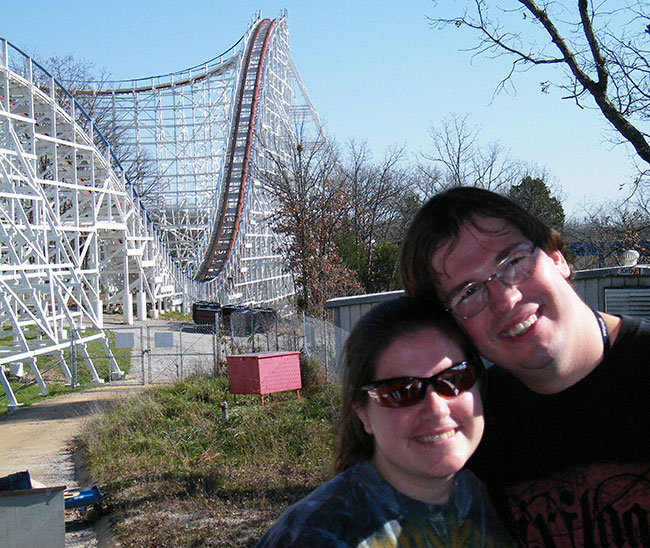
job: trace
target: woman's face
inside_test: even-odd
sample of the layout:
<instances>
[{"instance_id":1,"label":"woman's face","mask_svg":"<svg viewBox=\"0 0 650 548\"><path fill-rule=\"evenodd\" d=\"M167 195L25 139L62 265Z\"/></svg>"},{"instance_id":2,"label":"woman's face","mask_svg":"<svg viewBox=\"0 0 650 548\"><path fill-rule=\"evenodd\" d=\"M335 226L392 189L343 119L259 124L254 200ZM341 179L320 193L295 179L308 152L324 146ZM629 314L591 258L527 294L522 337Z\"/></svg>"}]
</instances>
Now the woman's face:
<instances>
[{"instance_id":1,"label":"woman's face","mask_svg":"<svg viewBox=\"0 0 650 548\"><path fill-rule=\"evenodd\" d=\"M371 461L378 473L395 488L413 498L430 502L443 502L451 493L454 474L462 468L478 446L484 430L482 405L476 383L471 389L449 399L441 397L428 385L425 399L411 406L399 408L382 407L370 399L362 406L358 405L355 409L367 432L374 437L374 454ZM379 356L374 380L408 376L430 377L466 359L463 352L456 343L435 329L426 328L399 337Z\"/></svg>"}]
</instances>

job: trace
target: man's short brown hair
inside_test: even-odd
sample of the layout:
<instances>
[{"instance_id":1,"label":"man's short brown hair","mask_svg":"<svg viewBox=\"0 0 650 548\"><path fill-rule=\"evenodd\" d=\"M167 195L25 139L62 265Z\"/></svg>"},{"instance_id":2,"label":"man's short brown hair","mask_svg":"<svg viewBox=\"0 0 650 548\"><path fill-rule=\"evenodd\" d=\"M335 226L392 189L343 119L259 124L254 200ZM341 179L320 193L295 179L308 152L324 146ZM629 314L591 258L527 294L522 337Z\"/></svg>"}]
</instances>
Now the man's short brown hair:
<instances>
[{"instance_id":1,"label":"man's short brown hair","mask_svg":"<svg viewBox=\"0 0 650 548\"><path fill-rule=\"evenodd\" d=\"M444 306L437 294L435 283L437 274L433 267L433 254L445 244L455 242L463 225L470 224L480 231L485 232L477 222L477 218L482 217L502 219L519 230L534 244L546 252L562 251L564 247L561 235L543 222L509 199L491 191L475 187L455 187L436 195L423 205L411 223L401 247L400 265L403 287L407 293L436 303Z\"/></svg>"}]
</instances>

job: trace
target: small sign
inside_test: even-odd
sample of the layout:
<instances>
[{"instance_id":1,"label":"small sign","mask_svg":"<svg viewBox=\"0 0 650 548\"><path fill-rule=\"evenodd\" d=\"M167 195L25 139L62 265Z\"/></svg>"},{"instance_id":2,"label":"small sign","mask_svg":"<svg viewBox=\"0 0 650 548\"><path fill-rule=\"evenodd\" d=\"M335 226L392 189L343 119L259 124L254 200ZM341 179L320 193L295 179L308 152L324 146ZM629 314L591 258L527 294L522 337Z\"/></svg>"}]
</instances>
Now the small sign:
<instances>
[{"instance_id":1,"label":"small sign","mask_svg":"<svg viewBox=\"0 0 650 548\"><path fill-rule=\"evenodd\" d=\"M173 348L174 344L173 333L169 332L155 332L154 335L154 346L157 348Z\"/></svg>"},{"instance_id":2,"label":"small sign","mask_svg":"<svg viewBox=\"0 0 650 548\"><path fill-rule=\"evenodd\" d=\"M114 332L115 348L134 348L134 332Z\"/></svg>"}]
</instances>

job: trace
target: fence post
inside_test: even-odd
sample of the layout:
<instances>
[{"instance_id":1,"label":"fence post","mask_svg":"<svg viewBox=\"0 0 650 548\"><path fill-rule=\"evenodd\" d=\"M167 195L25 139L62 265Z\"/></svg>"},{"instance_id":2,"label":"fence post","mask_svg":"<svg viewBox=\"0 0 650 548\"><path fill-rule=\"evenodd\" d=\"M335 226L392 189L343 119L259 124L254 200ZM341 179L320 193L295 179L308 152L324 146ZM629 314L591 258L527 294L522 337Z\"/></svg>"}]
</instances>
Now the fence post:
<instances>
[{"instance_id":1,"label":"fence post","mask_svg":"<svg viewBox=\"0 0 650 548\"><path fill-rule=\"evenodd\" d=\"M150 382L153 377L152 374L151 350L151 336L150 327L151 326L147 325L147 342L146 340L147 346L146 350L147 352L147 357L149 376Z\"/></svg>"},{"instance_id":2,"label":"fence post","mask_svg":"<svg viewBox=\"0 0 650 548\"><path fill-rule=\"evenodd\" d=\"M219 319L219 311L215 310L214 314L213 335L213 377L220 378L219 363L220 354L219 329L218 323Z\"/></svg>"},{"instance_id":3,"label":"fence post","mask_svg":"<svg viewBox=\"0 0 650 548\"><path fill-rule=\"evenodd\" d=\"M251 313L250 315L251 319L250 323L251 331L251 352L255 352L255 323L254 314L251 309Z\"/></svg>"},{"instance_id":4,"label":"fence post","mask_svg":"<svg viewBox=\"0 0 650 548\"><path fill-rule=\"evenodd\" d=\"M308 347L306 333L307 332L306 325L306 317L305 312L302 312L302 334L301 332L302 338L302 347L304 348L306 356L308 357L310 356L310 352Z\"/></svg>"},{"instance_id":5,"label":"fence post","mask_svg":"<svg viewBox=\"0 0 650 548\"><path fill-rule=\"evenodd\" d=\"M327 322L323 322L324 336L324 341L325 363L325 377L327 382L329 379L329 361L328 357L329 353L328 342L328 327L329 327Z\"/></svg>"},{"instance_id":6,"label":"fence post","mask_svg":"<svg viewBox=\"0 0 650 548\"><path fill-rule=\"evenodd\" d=\"M177 378L180 380L184 380L183 377L183 331L184 327L182 325L179 331L179 356L180 372L179 367L177 364Z\"/></svg>"},{"instance_id":7,"label":"fence post","mask_svg":"<svg viewBox=\"0 0 650 548\"><path fill-rule=\"evenodd\" d=\"M77 387L77 372L76 365L74 357L74 337L71 337L70 344L70 358L72 374L72 380L71 385L73 389Z\"/></svg>"},{"instance_id":8,"label":"fence post","mask_svg":"<svg viewBox=\"0 0 650 548\"><path fill-rule=\"evenodd\" d=\"M146 385L145 368L145 360L144 337L144 328L141 322L140 327L140 341L141 351L140 355L141 365L142 381L142 385Z\"/></svg>"},{"instance_id":9,"label":"fence post","mask_svg":"<svg viewBox=\"0 0 650 548\"><path fill-rule=\"evenodd\" d=\"M223 326L223 313L220 312L218 316L218 330L217 351L217 355L219 374L220 376L221 368L221 363L223 359L221 353L221 336L223 332L222 328Z\"/></svg>"}]
</instances>

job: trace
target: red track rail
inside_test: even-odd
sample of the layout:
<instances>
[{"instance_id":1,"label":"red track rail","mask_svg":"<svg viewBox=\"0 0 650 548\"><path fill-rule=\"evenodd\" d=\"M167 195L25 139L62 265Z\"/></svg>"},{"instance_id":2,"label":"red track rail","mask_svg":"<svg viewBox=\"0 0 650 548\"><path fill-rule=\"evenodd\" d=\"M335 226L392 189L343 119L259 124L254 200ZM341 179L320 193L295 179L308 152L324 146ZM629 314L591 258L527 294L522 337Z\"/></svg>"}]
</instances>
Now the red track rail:
<instances>
[{"instance_id":1,"label":"red track rail","mask_svg":"<svg viewBox=\"0 0 650 548\"><path fill-rule=\"evenodd\" d=\"M214 227L207 250L200 263L195 279L202 281L213 278L226 263L232 254L237 237L243 211L250 174L250 161L254 138L254 130L259 100L263 70L270 37L275 22L265 19L258 23L246 53L245 65L239 85L234 124L229 143L228 164L224 181L224 191L218 221ZM242 122L242 114L244 95L246 88L246 83L254 70L255 76L250 114L246 131L246 140L239 181L239 189L235 220L232 228L226 228L226 221L228 213L228 197L231 188L236 182L235 165L237 140ZM255 48L259 46L262 41L261 51L257 65L253 66L253 56ZM228 243L225 250L218 251L227 238Z\"/></svg>"}]
</instances>

